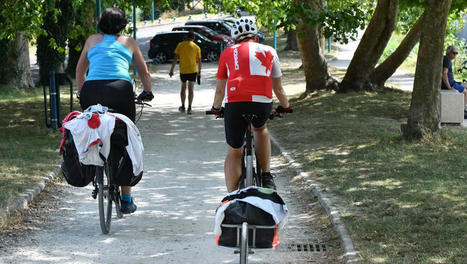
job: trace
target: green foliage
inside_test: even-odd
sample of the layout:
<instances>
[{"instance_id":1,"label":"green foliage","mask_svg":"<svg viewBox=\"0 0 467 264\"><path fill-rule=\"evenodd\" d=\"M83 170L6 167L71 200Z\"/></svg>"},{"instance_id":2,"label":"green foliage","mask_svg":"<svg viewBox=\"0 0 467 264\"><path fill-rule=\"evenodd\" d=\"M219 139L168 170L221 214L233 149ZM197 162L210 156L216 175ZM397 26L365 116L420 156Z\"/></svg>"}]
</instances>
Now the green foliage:
<instances>
[{"instance_id":1,"label":"green foliage","mask_svg":"<svg viewBox=\"0 0 467 264\"><path fill-rule=\"evenodd\" d=\"M330 0L325 3L320 3L325 1L298 1L291 0L277 1L269 0L265 1L261 0L246 1L238 0L225 1L223 7L225 11L235 15L237 8L242 7L248 12L256 15L257 23L269 30L273 30L277 27L286 30L295 29L296 25L303 24L318 24L322 26L326 37L332 37L338 41L347 42L349 38L352 38L356 36L358 28L363 28L368 12L364 12L371 7L371 3L365 1L362 5L361 1L353 0L344 1L336 0ZM212 1L204 1L211 6L216 2Z\"/></svg>"},{"instance_id":2,"label":"green foliage","mask_svg":"<svg viewBox=\"0 0 467 264\"><path fill-rule=\"evenodd\" d=\"M30 0L24 1L8 0L0 1L0 14L3 19L2 28L0 32L0 39L15 39L17 32L24 32L24 37L31 39L39 35L43 30L39 27L42 23L43 15L44 0Z\"/></svg>"},{"instance_id":3,"label":"green foliage","mask_svg":"<svg viewBox=\"0 0 467 264\"><path fill-rule=\"evenodd\" d=\"M39 36L37 40L37 56L39 67L40 82L43 84L47 83L49 79L49 72L54 69L56 72L65 61L66 49L69 31L71 23L73 20L74 12L72 8L72 0L58 0L53 2L53 7L45 7L49 11L44 18L43 29L46 33Z\"/></svg>"}]
</instances>

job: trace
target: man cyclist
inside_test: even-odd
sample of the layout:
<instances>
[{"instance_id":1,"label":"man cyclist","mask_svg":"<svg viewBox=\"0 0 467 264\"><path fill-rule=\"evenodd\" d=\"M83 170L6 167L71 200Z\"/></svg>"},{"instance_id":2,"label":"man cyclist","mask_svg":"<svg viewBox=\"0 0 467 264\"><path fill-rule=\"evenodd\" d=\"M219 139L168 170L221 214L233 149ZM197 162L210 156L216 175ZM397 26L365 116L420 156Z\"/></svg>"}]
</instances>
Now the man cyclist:
<instances>
[{"instance_id":1,"label":"man cyclist","mask_svg":"<svg viewBox=\"0 0 467 264\"><path fill-rule=\"evenodd\" d=\"M242 147L247 126L242 115L247 114L252 114L256 116L252 121L257 158L263 171L262 176L263 187L276 189L276 187L270 172L270 159L271 149L268 129L266 123L272 110L272 91L281 103L277 110L284 113L293 111L281 83L281 72L278 55L272 47L258 43L257 30L256 26L252 20L243 18L236 21L231 31L231 35L236 44L225 49L220 56L217 77L217 84L215 96L211 112L220 116L222 102L226 92L224 118L226 139L228 146L228 151L225 161L224 168L227 191L231 192L237 189L241 171Z\"/></svg>"}]
</instances>

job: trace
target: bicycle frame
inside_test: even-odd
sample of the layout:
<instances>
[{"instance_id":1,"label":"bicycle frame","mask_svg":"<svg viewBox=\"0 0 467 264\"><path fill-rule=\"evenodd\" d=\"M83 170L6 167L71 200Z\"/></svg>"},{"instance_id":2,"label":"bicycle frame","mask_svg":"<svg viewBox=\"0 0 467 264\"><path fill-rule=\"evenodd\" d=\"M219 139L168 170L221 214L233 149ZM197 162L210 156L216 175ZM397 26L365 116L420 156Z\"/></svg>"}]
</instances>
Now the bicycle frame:
<instances>
[{"instance_id":1,"label":"bicycle frame","mask_svg":"<svg viewBox=\"0 0 467 264\"><path fill-rule=\"evenodd\" d=\"M239 185L242 189L243 188L255 185L257 186L261 186L260 176L259 173L261 170L259 166L259 163L256 159L256 175L255 172L255 168L253 164L256 154L254 150L254 138L253 134L251 120L256 116L248 114L243 116L248 125L247 126L247 130L245 134L245 143L243 147L242 168L242 174L240 178Z\"/></svg>"}]
</instances>

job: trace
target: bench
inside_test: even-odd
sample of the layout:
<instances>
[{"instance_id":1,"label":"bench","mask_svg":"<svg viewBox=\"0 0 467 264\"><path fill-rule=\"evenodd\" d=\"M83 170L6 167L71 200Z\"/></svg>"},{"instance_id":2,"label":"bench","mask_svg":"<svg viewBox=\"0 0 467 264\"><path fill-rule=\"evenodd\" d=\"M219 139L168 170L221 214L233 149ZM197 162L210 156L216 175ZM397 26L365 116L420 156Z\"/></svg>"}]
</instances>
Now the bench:
<instances>
[{"instance_id":1,"label":"bench","mask_svg":"<svg viewBox=\"0 0 467 264\"><path fill-rule=\"evenodd\" d=\"M440 90L440 108L441 112L440 123L462 123L464 120L464 97L463 93L460 93L456 91L444 90Z\"/></svg>"}]
</instances>

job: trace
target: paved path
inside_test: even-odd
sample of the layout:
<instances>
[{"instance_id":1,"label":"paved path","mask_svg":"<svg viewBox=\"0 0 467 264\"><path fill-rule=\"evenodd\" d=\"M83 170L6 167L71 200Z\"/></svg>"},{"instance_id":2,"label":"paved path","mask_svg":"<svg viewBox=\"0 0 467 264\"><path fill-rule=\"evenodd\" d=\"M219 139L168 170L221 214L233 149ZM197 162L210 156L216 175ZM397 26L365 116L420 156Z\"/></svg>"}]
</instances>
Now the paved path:
<instances>
[{"instance_id":1,"label":"paved path","mask_svg":"<svg viewBox=\"0 0 467 264\"><path fill-rule=\"evenodd\" d=\"M217 64L204 64L202 86L197 85L193 109L195 114L189 116L178 112L179 100L179 78L169 78L168 73L169 64L150 67L157 73L153 75L156 97L153 108L146 110L138 124L142 134L145 147L145 173L143 179L134 189L134 197L139 208L133 215L113 220L110 235L103 235L100 230L97 209L97 201L91 198L91 187L77 188L61 185L56 191L51 191L53 197L39 207L38 219L27 220L26 224L30 230L21 235L11 231L17 239L0 238L0 263L176 263L237 263L239 255L234 255L232 249L216 246L213 231L215 210L226 193L223 176L223 161L226 150L223 132L223 122L203 113L211 106L213 97ZM339 242L325 214L311 194L290 181L294 174L288 170L284 161L277 157L273 161L273 170L277 172L279 188L290 208L291 215L288 227L282 237L284 242L279 250L258 252L249 258L252 263L336 263L341 254ZM326 252L291 252L286 245L291 243L326 245Z\"/></svg>"}]
</instances>

